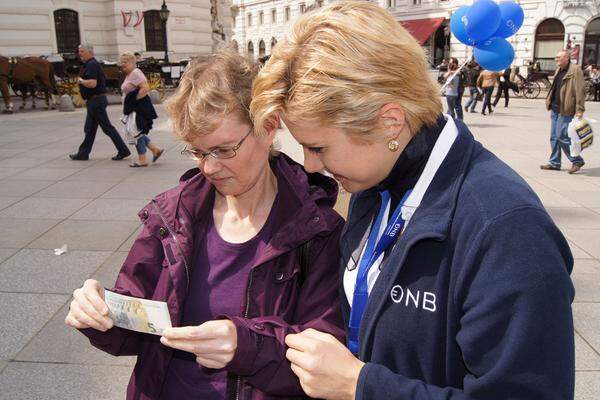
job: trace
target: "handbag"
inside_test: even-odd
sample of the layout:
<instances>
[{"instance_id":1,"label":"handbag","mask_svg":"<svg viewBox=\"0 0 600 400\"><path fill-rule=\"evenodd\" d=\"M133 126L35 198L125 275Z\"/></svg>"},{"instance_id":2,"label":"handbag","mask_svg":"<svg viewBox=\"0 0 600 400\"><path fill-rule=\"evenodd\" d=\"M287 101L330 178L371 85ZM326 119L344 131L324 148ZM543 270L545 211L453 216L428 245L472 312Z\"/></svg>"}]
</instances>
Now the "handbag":
<instances>
[{"instance_id":1,"label":"handbag","mask_svg":"<svg viewBox=\"0 0 600 400\"><path fill-rule=\"evenodd\" d=\"M583 118L576 117L569 123L568 128L568 135L570 139L570 152L572 156L580 156L581 151L591 146L593 142L593 131L591 126L589 122Z\"/></svg>"}]
</instances>

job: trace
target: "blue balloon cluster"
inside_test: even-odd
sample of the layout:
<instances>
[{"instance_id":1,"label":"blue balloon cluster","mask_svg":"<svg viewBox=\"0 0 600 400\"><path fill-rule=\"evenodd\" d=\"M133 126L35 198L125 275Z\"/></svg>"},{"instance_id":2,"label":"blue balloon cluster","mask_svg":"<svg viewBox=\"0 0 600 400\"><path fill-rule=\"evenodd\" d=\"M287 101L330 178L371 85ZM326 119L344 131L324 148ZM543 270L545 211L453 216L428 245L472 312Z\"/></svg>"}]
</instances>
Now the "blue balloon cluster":
<instances>
[{"instance_id":1,"label":"blue balloon cluster","mask_svg":"<svg viewBox=\"0 0 600 400\"><path fill-rule=\"evenodd\" d=\"M524 20L524 12L520 5L510 0L496 3L492 0L476 0L472 6L463 6L454 12L450 21L450 28L455 37L461 42L474 48L474 55L477 62L486 69L493 71L499 71L509 67L514 58L514 50L506 39L516 33L522 25Z\"/></svg>"}]
</instances>

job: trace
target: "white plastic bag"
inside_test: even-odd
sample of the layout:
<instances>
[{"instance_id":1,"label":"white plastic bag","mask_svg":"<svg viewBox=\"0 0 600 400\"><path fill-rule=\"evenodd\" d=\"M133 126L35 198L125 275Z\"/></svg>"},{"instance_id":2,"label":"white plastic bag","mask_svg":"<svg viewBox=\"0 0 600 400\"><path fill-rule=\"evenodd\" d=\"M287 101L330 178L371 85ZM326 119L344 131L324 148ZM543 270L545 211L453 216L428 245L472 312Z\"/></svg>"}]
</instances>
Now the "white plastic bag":
<instances>
[{"instance_id":1,"label":"white plastic bag","mask_svg":"<svg viewBox=\"0 0 600 400\"><path fill-rule=\"evenodd\" d=\"M137 137L141 134L136 124L136 112L132 112L127 115L123 115L121 119L122 122L125 126L125 130L127 138L127 143L131 145L135 145L137 141Z\"/></svg>"},{"instance_id":2,"label":"white plastic bag","mask_svg":"<svg viewBox=\"0 0 600 400\"><path fill-rule=\"evenodd\" d=\"M583 118L574 117L568 126L568 134L570 141L570 152L572 156L579 156L582 150L592 145L593 139L593 133L592 128L589 122Z\"/></svg>"}]
</instances>

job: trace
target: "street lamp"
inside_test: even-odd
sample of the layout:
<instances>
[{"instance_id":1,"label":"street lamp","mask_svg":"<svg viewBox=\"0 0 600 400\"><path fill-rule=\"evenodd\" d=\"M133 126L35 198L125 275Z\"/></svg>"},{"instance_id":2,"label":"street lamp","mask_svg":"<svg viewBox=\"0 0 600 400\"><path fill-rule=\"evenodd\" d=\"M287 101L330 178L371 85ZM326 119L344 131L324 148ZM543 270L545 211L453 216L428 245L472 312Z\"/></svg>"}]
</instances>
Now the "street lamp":
<instances>
[{"instance_id":1,"label":"street lamp","mask_svg":"<svg viewBox=\"0 0 600 400\"><path fill-rule=\"evenodd\" d=\"M168 53L167 28L167 21L169 17L170 12L167 7L165 3L165 0L163 0L163 2L161 8L159 12L159 16L161 21L163 30L164 48L164 59L167 64L169 62Z\"/></svg>"}]
</instances>

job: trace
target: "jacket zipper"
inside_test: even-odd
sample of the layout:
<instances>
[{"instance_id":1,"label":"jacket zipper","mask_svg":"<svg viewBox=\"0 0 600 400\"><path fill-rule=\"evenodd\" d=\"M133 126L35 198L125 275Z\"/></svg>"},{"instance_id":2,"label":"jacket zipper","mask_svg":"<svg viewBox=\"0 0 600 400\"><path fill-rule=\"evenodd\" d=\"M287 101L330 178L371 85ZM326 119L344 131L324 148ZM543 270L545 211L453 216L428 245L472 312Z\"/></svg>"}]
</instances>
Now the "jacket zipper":
<instances>
[{"instance_id":1,"label":"jacket zipper","mask_svg":"<svg viewBox=\"0 0 600 400\"><path fill-rule=\"evenodd\" d=\"M244 310L244 318L248 318L249 312L250 291L253 279L253 272L254 268L253 267L250 271L248 284L246 292L246 300ZM236 379L236 385L235 400L239 400L240 396L241 378L239 375Z\"/></svg>"},{"instance_id":2,"label":"jacket zipper","mask_svg":"<svg viewBox=\"0 0 600 400\"><path fill-rule=\"evenodd\" d=\"M182 249L179 241L173 232L173 229L171 228L162 214L157 204L156 205L156 200L152 200L153 207L155 209L172 238L177 247L183 261L186 273L186 290L189 289L190 277L190 270L186 259Z\"/></svg>"}]
</instances>

